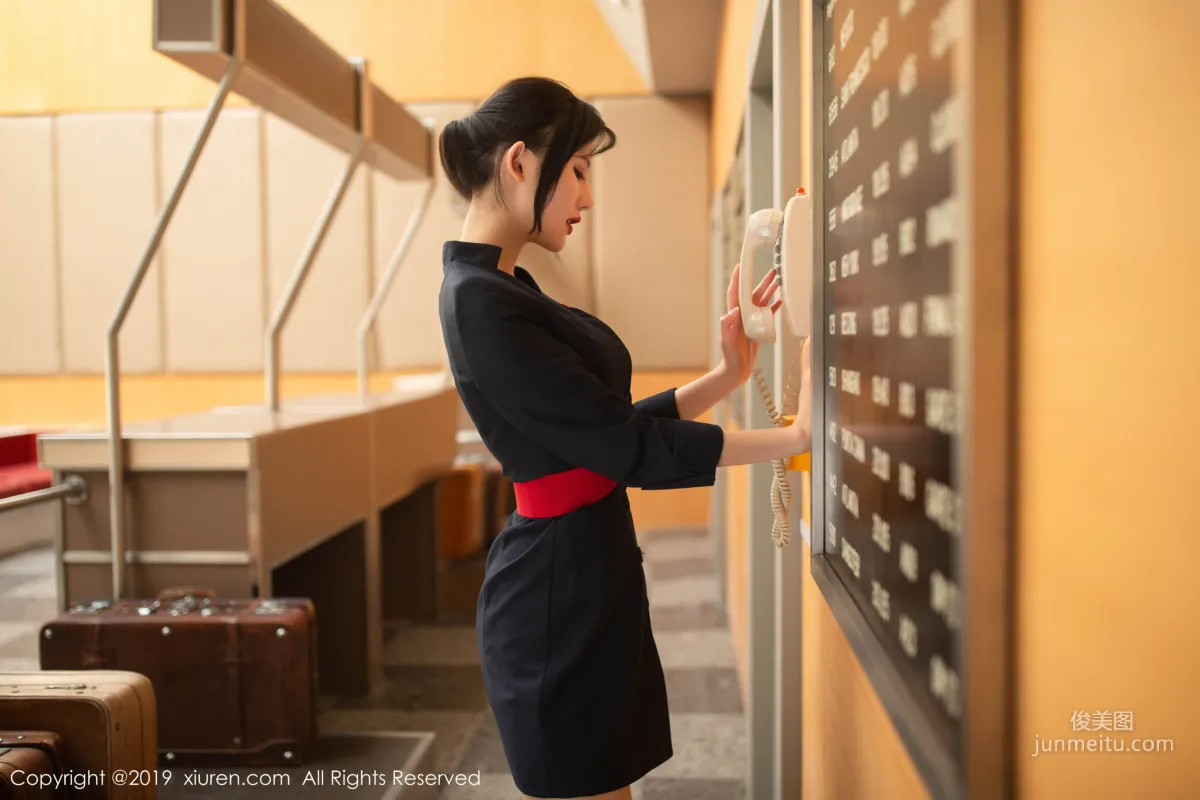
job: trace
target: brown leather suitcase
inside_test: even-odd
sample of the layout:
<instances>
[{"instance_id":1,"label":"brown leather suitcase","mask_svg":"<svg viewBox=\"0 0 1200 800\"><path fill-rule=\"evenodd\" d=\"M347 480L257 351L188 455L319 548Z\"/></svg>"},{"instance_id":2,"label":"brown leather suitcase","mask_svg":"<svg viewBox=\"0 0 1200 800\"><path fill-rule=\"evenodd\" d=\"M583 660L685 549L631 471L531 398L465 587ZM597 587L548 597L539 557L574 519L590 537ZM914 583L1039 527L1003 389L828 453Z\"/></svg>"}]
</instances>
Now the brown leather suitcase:
<instances>
[{"instance_id":1,"label":"brown leather suitcase","mask_svg":"<svg viewBox=\"0 0 1200 800\"><path fill-rule=\"evenodd\" d=\"M484 512L485 526L485 543L489 544L496 539L511 515L515 510L515 492L511 481L497 466L489 466L487 470Z\"/></svg>"},{"instance_id":2,"label":"brown leather suitcase","mask_svg":"<svg viewBox=\"0 0 1200 800\"><path fill-rule=\"evenodd\" d=\"M0 730L0 800L53 800L58 796L65 795L70 786L64 783L67 777L59 767L61 743L59 735L49 731L10 731Z\"/></svg>"},{"instance_id":3,"label":"brown leather suitcase","mask_svg":"<svg viewBox=\"0 0 1200 800\"><path fill-rule=\"evenodd\" d=\"M165 592L155 600L102 601L71 608L43 627L40 642L40 662L44 669L124 669L146 674L154 686L158 707L158 750L161 764L244 765L294 765L306 762L317 733L318 668L314 606L307 598L217 600L208 589L182 588Z\"/></svg>"},{"instance_id":4,"label":"brown leather suitcase","mask_svg":"<svg viewBox=\"0 0 1200 800\"><path fill-rule=\"evenodd\" d=\"M59 736L59 769L74 780L62 795L89 800L154 800L158 797L153 775L156 764L157 721L155 696L149 678L132 672L113 670L43 671L0 672L0 721L6 728L53 732ZM110 780L116 771L137 775L121 787L114 787Z\"/></svg>"},{"instance_id":5,"label":"brown leather suitcase","mask_svg":"<svg viewBox=\"0 0 1200 800\"><path fill-rule=\"evenodd\" d=\"M442 478L440 501L438 535L438 554L441 559L454 560L466 558L478 552L485 543L484 501L485 485L485 467L483 462L461 459Z\"/></svg>"}]
</instances>

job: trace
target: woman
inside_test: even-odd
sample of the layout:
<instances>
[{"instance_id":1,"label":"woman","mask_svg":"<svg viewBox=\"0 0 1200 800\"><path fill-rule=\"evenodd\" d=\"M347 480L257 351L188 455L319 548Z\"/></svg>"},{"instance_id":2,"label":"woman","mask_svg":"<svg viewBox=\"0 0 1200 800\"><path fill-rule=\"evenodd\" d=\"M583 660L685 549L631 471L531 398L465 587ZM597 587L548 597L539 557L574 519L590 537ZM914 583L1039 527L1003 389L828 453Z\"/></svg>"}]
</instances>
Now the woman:
<instances>
[{"instance_id":1,"label":"woman","mask_svg":"<svg viewBox=\"0 0 1200 800\"><path fill-rule=\"evenodd\" d=\"M550 299L515 261L529 241L557 253L592 202L589 175L592 159L615 145L615 137L593 107L550 79L524 78L503 86L470 116L447 124L438 142L442 165L456 191L469 202L461 240L446 242L439 314L455 384L484 442L514 484L518 507L491 548L478 604L477 633L485 686L515 783L526 798L631 798L629 786L672 755L665 680L651 629L643 566L625 488L670 489L713 485L717 467L767 461L809 451L811 423L807 403L792 427L730 432L695 419L749 378L757 349L742 332L736 301L737 273L730 287L730 313L721 319L722 366L688 385L633 402L630 395L631 359L619 337L598 318ZM768 305L777 287L772 275L756 291L758 305Z\"/></svg>"}]
</instances>

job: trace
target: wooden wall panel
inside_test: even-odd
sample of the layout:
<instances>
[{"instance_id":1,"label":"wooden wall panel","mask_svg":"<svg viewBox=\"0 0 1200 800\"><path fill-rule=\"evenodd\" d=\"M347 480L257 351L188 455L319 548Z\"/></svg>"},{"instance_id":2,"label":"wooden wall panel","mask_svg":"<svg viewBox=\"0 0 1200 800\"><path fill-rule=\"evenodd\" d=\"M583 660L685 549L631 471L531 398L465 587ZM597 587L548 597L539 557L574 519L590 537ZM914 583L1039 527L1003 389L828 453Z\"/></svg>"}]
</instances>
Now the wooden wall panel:
<instances>
[{"instance_id":1,"label":"wooden wall panel","mask_svg":"<svg viewBox=\"0 0 1200 800\"><path fill-rule=\"evenodd\" d=\"M64 115L58 119L56 182L59 205L61 268L61 296L64 336L64 370L71 372L103 372L105 335L121 297L148 240L158 209L156 165L156 120L153 112ZM163 366L160 282L160 261L155 259L127 318L120 340L122 373L162 370Z\"/></svg>"},{"instance_id":2,"label":"wooden wall panel","mask_svg":"<svg viewBox=\"0 0 1200 800\"><path fill-rule=\"evenodd\" d=\"M59 330L53 159L53 119L46 117L0 118L0 373L27 374L53 374L61 368Z\"/></svg>"},{"instance_id":3,"label":"wooden wall panel","mask_svg":"<svg viewBox=\"0 0 1200 800\"><path fill-rule=\"evenodd\" d=\"M369 169L359 165L293 309L282 338L281 371L337 371L355 369L355 331L369 298L368 197ZM266 116L266 174L268 270L268 321L283 293L322 210L348 162L347 156L276 116Z\"/></svg>"},{"instance_id":4,"label":"wooden wall panel","mask_svg":"<svg viewBox=\"0 0 1200 800\"><path fill-rule=\"evenodd\" d=\"M618 137L618 146L595 161L593 172L596 208L592 212L597 313L626 341L637 369L698 369L707 367L709 330L707 266L709 198L707 171L709 120L707 101L698 99L626 98L597 100L596 105Z\"/></svg>"},{"instance_id":5,"label":"wooden wall panel","mask_svg":"<svg viewBox=\"0 0 1200 800\"><path fill-rule=\"evenodd\" d=\"M253 108L224 110L216 123L165 236L161 251L165 289L167 368L173 371L237 371L263 368L264 295L264 268L261 130L261 113ZM168 196L204 116L201 111L176 111L161 114L160 197Z\"/></svg>"},{"instance_id":6,"label":"wooden wall panel","mask_svg":"<svg viewBox=\"0 0 1200 800\"><path fill-rule=\"evenodd\" d=\"M434 192L377 322L376 332L380 355L378 367L382 369L439 369L447 362L438 315L438 294L442 279L442 251L445 240L460 238L465 206L450 186L435 155ZM387 263L426 187L424 183L398 182L385 176L374 176L375 257L377 280L381 278ZM434 120L434 152L437 152L436 138L446 122L469 114L475 105L464 103L410 104L408 110L420 119Z\"/></svg>"}]
</instances>

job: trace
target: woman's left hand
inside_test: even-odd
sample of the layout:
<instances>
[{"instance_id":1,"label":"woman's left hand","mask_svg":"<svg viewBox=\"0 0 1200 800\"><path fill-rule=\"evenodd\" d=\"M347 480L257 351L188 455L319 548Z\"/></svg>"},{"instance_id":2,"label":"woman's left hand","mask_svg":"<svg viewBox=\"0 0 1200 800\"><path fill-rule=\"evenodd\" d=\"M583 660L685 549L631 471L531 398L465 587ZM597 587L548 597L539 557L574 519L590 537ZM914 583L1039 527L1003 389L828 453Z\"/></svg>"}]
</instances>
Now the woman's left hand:
<instances>
[{"instance_id":1,"label":"woman's left hand","mask_svg":"<svg viewBox=\"0 0 1200 800\"><path fill-rule=\"evenodd\" d=\"M745 335L740 310L739 294L740 264L735 267L728 289L727 302L729 311L720 319L720 338L723 370L735 377L739 385L749 378L754 366L758 352L758 344ZM763 278L752 294L752 302L759 307L771 306L771 313L776 313L783 300L771 302L778 287L778 274L773 270Z\"/></svg>"}]
</instances>

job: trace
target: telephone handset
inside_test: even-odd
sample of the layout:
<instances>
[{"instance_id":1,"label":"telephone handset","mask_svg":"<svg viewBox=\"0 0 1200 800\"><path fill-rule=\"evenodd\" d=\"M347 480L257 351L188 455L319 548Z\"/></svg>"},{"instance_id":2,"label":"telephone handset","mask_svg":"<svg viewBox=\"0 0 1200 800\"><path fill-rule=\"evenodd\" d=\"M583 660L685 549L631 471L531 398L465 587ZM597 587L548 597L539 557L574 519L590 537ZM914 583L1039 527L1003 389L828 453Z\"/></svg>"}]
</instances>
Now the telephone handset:
<instances>
[{"instance_id":1,"label":"telephone handset","mask_svg":"<svg viewBox=\"0 0 1200 800\"><path fill-rule=\"evenodd\" d=\"M749 218L741 251L739 293L742 321L747 337L760 343L776 342L776 326L772 308L756 306L752 301L753 285L753 250L766 245L774 247L775 267L781 282L782 308L788 319L791 332L796 337L807 338L811 336L812 249L813 222L811 198L801 188L782 211L772 208L755 211ZM791 534L788 519L792 498L788 477L789 459L779 459L772 462L774 477L771 490L771 501L775 519L772 530L772 541L779 549L790 542ZM754 367L753 377L772 424L779 427L791 424L791 420L779 412L760 368ZM791 366L781 402L783 408L793 407L801 387L803 370L797 359Z\"/></svg>"},{"instance_id":2,"label":"telephone handset","mask_svg":"<svg viewBox=\"0 0 1200 800\"><path fill-rule=\"evenodd\" d=\"M794 337L806 338L811 335L812 256L813 217L811 197L801 189L788 201L783 212L773 208L757 210L749 217L741 252L739 294L744 329L750 338L760 343L773 343L776 339L776 325L771 309L758 307L752 303L754 282L752 252L759 247L769 245L775 248L775 268L781 280L783 305Z\"/></svg>"}]
</instances>

